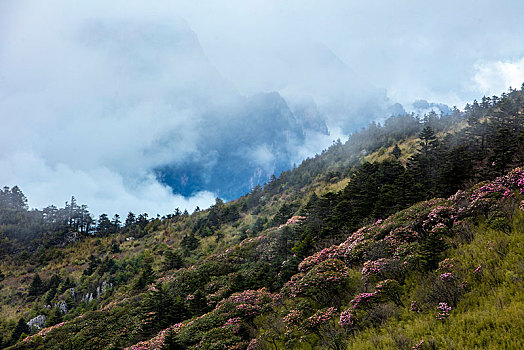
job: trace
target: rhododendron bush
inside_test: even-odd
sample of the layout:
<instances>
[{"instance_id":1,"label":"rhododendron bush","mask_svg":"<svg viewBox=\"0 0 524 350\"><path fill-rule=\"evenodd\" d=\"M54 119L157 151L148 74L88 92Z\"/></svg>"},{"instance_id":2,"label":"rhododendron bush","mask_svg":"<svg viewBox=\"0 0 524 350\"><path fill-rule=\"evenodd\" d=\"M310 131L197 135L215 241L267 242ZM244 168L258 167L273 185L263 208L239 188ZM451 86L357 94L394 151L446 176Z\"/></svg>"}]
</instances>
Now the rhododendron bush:
<instances>
[{"instance_id":1,"label":"rhododendron bush","mask_svg":"<svg viewBox=\"0 0 524 350\"><path fill-rule=\"evenodd\" d=\"M158 349L223 349L318 348L346 349L352 338L398 317L409 320L426 317L426 321L444 327L455 318L461 300L481 282L490 282L490 287L510 280L520 282L523 278L516 273L497 270L500 259L506 256L508 248L503 238L509 236L513 215L523 208L524 170L517 168L507 175L457 193L447 199L438 198L418 203L381 220L377 220L328 244L319 245L317 252L303 258L297 253L279 254L280 244L286 243L298 221L263 232L260 236L247 238L218 254L206 256L171 273L163 273L158 279L165 286L159 289L159 284L152 284L141 294L129 294L119 303L107 303L102 310L87 312L83 318L76 317L43 330L19 343L19 347L30 348L38 342L45 344L50 335L64 341L73 335L72 345L87 341L84 335L90 332L104 333L105 338L89 339L94 344L131 350ZM174 324L150 325L155 314L130 313L131 305L147 305L148 295L156 296L159 292L176 295L177 305L189 316ZM451 259L449 251L473 239L472 228L481 223L503 237L494 235L480 243L486 259L482 260L454 255ZM404 340L399 337L396 345L405 348L426 348L431 340L421 337ZM501 309L508 300L500 300Z\"/></svg>"},{"instance_id":2,"label":"rhododendron bush","mask_svg":"<svg viewBox=\"0 0 524 350\"><path fill-rule=\"evenodd\" d=\"M464 274L457 266L457 262L444 256L446 249L455 244L455 236L463 234L463 230L469 229L468 220L480 215L488 219L493 216L510 215L515 206L509 206L508 202L520 203L517 197L524 193L524 170L516 169L505 176L478 186L466 192L461 191L448 199L434 199L416 204L385 219L363 227L350 235L343 243L325 248L303 260L298 267L299 273L293 276L282 290L285 297L291 300L304 299L309 307L300 309L292 308L282 314L284 323L288 329L287 337L296 337L297 342L311 341L311 335L320 331L327 334L318 334L319 341L329 333L336 338L339 334L333 330L324 329L320 326L333 318L340 329L347 336L365 324L369 325L396 313L385 310L402 309L416 313L438 309L437 320L446 320L452 312L452 308L468 290L468 283L464 279ZM408 275L422 274L428 285L415 290L415 297L420 291L419 300L406 299L403 285ZM349 288L339 288L351 281L352 271L359 271L362 279L361 291L353 295ZM345 307L344 311L335 316L335 309ZM420 348L424 342L420 341L413 347ZM475 274L479 275L480 267L476 267ZM389 303L392 307L378 307Z\"/></svg>"}]
</instances>

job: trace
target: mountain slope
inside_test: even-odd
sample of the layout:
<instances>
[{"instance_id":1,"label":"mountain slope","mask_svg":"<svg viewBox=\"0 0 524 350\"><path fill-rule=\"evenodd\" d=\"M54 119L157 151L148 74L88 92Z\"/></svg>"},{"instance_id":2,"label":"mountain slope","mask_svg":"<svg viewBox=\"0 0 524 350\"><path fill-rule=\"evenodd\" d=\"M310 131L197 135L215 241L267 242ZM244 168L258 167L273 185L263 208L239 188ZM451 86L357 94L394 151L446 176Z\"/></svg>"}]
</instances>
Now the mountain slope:
<instances>
[{"instance_id":1,"label":"mountain slope","mask_svg":"<svg viewBox=\"0 0 524 350\"><path fill-rule=\"evenodd\" d=\"M522 304L522 250L520 245L523 216L521 208L524 172L519 168L502 177L495 178L522 161L522 90L504 94L500 101L471 104L464 113L456 111L450 116L426 115L423 121L411 115L388 119L383 126L375 124L352 136L347 143L336 143L323 153L229 204L218 200L210 209L190 214L178 212L162 218L128 217L124 226L100 217L90 229L76 214L81 206L72 203L55 210L27 211L19 191L3 190L0 212L19 218L7 225L4 216L0 222L4 253L1 262L2 345L17 348L122 348L139 344L134 348L256 348L300 348L391 347L409 348L424 340L420 348L481 345L485 347L518 346L523 331L520 324L494 337L488 329L507 329L507 318L486 316L482 309L493 309L497 316L504 310L517 317ZM43 330L27 330L25 323L44 315ZM28 232L37 227L46 234L18 235L22 228ZM399 144L398 160L392 149ZM472 328L483 336L471 337ZM489 298L481 295L491 290Z\"/></svg>"}]
</instances>

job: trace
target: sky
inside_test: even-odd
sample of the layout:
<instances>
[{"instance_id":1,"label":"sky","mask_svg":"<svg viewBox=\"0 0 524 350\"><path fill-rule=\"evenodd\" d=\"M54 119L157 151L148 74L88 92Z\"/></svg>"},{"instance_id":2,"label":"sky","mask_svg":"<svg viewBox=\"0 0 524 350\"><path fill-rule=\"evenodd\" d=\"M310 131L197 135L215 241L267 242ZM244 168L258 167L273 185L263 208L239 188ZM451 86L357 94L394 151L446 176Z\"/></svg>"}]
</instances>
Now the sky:
<instances>
[{"instance_id":1,"label":"sky","mask_svg":"<svg viewBox=\"0 0 524 350\"><path fill-rule=\"evenodd\" d=\"M331 135L324 137L316 135L301 149L300 157L314 154L344 134L341 127L360 120L355 105L377 94L383 94L382 101L399 102L406 106L418 98L464 108L464 104L485 95L499 95L510 86L519 88L524 80L524 2L519 0L432 1L263 0L243 1L100 1L76 2L61 0L38 1L2 0L0 7L0 185L20 186L29 199L29 206L40 208L53 204L61 205L73 195L97 214L104 212L125 214L129 211L167 214L177 207L193 210L195 206L206 207L214 202L216 194L204 191L187 198L175 194L155 177L154 169L167 163L202 157L197 146L207 135L202 130L204 112L228 105L241 98L261 92L277 91L289 101L311 96L324 112Z\"/></svg>"}]
</instances>

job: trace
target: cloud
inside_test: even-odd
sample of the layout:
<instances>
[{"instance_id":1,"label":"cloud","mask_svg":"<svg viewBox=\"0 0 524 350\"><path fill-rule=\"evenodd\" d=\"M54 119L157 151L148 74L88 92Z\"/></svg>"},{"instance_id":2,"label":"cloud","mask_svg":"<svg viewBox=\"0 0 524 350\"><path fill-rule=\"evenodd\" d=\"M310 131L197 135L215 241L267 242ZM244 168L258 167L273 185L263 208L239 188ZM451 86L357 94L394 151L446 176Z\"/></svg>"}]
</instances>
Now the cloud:
<instances>
[{"instance_id":1,"label":"cloud","mask_svg":"<svg viewBox=\"0 0 524 350\"><path fill-rule=\"evenodd\" d=\"M478 62L475 66L475 70L476 72L473 78L474 84L474 89L485 95L489 96L498 95L502 92L507 91L509 87L516 88L520 88L524 82L524 56L521 59L513 61L502 61Z\"/></svg>"},{"instance_id":2,"label":"cloud","mask_svg":"<svg viewBox=\"0 0 524 350\"><path fill-rule=\"evenodd\" d=\"M221 85L222 90L214 92L212 84L219 79L217 73L202 52L195 35L183 21L146 20L103 15L101 9L77 8L55 1L54 5L64 5L61 12L52 12L48 7L36 5L36 9L13 6L11 25L0 36L2 59L0 63L0 113L2 120L0 143L0 183L20 186L29 198L31 206L39 207L53 203L60 204L74 195L78 197L78 201L89 205L94 213L116 211L124 214L129 210L165 214L177 207L192 209L197 205L206 207L213 203L214 195L205 191L187 199L173 194L170 188L158 182L153 173L154 167L199 156L201 110L205 105L224 103L223 97L227 98L227 84Z\"/></svg>"},{"instance_id":3,"label":"cloud","mask_svg":"<svg viewBox=\"0 0 524 350\"><path fill-rule=\"evenodd\" d=\"M29 199L30 207L42 208L52 204L61 206L74 195L79 203L87 204L91 212L97 215L103 212L124 215L129 211L137 213L147 212L152 215L172 213L175 208L187 209L191 211L197 206L204 208L214 203L215 195L209 192L202 191L192 197L186 198L178 195L174 195L169 187L159 183L151 172L146 172L125 177L103 166L98 166L82 170L63 163L50 164L33 153L17 152L6 158L0 159L0 167L3 171L1 177L4 184L12 186L19 185L26 194L30 194Z\"/></svg>"},{"instance_id":4,"label":"cloud","mask_svg":"<svg viewBox=\"0 0 524 350\"><path fill-rule=\"evenodd\" d=\"M213 147L223 135L213 135L217 125L227 126L228 113L208 113L241 105L248 95L276 90L290 102L299 101L305 96L313 98L329 127L332 136L309 133L303 143L294 143L297 162L320 150L357 123L361 125L395 101L405 103L420 99L460 106L491 86L497 95L522 74L522 60L514 57L524 57L524 3L510 0L464 1L460 5L450 0L428 3L411 0L397 2L325 0L282 1L278 0L233 1L100 1L78 2L51 0L42 3L26 0L4 0L0 5L0 184L20 185L34 206L61 203L73 195L96 211L170 211L175 206L192 206L196 203L212 202L214 195L204 192L189 200L175 195L152 174L161 166L201 162L203 169L210 169L217 160L227 158ZM277 154L266 144L235 150L270 170Z\"/></svg>"}]
</instances>

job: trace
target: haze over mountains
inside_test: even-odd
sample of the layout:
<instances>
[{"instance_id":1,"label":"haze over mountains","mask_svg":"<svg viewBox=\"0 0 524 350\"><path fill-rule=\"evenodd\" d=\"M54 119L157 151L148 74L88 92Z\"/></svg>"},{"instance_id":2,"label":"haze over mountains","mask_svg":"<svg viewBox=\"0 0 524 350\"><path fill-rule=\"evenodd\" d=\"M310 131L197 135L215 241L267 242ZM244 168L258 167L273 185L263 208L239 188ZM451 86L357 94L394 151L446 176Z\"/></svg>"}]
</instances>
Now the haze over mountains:
<instances>
[{"instance_id":1,"label":"haze over mountains","mask_svg":"<svg viewBox=\"0 0 524 350\"><path fill-rule=\"evenodd\" d=\"M167 213L179 208L208 207L217 196L231 200L320 150L373 120L381 121L393 114L446 111L496 86L496 94L522 78L522 49L514 43L523 31L512 24L519 23L519 5L509 2L496 4L506 21L486 16L486 5L479 5L469 12L450 3L423 7L433 17L409 16L401 20L406 10L418 12L417 6L368 5L331 1L321 5L310 2L298 4L232 2L224 5L209 0L203 6L186 3L115 2L111 4L96 1L80 5L57 0L50 5L39 5L25 1L4 1L0 6L0 110L3 125L0 142L0 183L21 186L31 199L30 206L43 208L51 203L63 203L73 195L96 211ZM452 42L441 33L453 30L462 34ZM499 34L497 40L477 29L481 26ZM475 56L462 48L474 42Z\"/></svg>"},{"instance_id":2,"label":"haze over mountains","mask_svg":"<svg viewBox=\"0 0 524 350\"><path fill-rule=\"evenodd\" d=\"M304 47L304 54L314 58L314 65L297 65L290 74L298 80L286 91L287 99L276 91L262 92L249 96L239 93L231 83L219 73L206 56L195 34L184 21L156 22L136 20L109 21L93 19L82 22L77 31L71 34L75 50L68 47L64 55L78 52L76 57L59 57L58 62L44 62L32 73L40 79L34 93L40 94L37 115L33 106L23 105L17 96L8 96L6 107L24 118L10 121L21 129L28 119L32 119L32 144L15 158L3 159L5 169L11 168L21 178L17 159L24 156L35 167L40 166L53 174L50 178L65 177L76 186L79 180L102 187L102 178L111 177L126 191L134 186L147 188L144 192L158 191L156 201L164 201L170 190L181 196L203 198L194 205L208 206L217 195L227 199L236 198L296 163L328 146L336 135L331 135L326 122L333 124L338 133L346 134L370 120L387 115L390 104L384 92L355 79L355 74L324 46ZM49 63L62 65L61 75L48 78L46 67ZM46 90L60 88L63 95L50 100ZM324 68L311 78L300 78L313 70L316 65ZM7 86L12 88L17 74L7 73ZM358 86L363 86L359 96L345 92L345 86L357 91ZM35 191L35 185L23 183L30 193ZM42 138L42 134L55 135L60 139ZM360 116L354 119L342 118L347 114ZM87 83L76 87L78 80ZM14 176L3 181L16 181ZM12 153L22 152L18 146Z\"/></svg>"}]
</instances>

